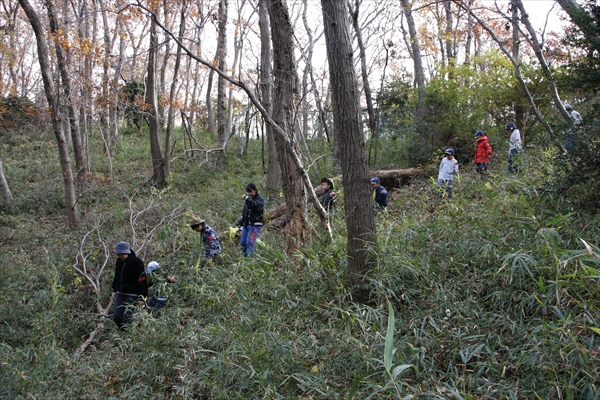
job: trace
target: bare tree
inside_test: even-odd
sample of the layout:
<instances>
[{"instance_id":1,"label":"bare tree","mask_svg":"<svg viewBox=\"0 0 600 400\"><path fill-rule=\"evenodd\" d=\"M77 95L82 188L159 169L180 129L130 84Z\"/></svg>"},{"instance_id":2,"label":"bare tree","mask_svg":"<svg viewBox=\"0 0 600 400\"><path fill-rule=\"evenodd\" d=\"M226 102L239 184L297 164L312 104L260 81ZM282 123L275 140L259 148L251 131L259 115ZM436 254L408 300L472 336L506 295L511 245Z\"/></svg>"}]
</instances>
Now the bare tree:
<instances>
[{"instance_id":1,"label":"bare tree","mask_svg":"<svg viewBox=\"0 0 600 400\"><path fill-rule=\"evenodd\" d=\"M333 98L334 129L335 139L340 145L342 174L345 187L345 214L347 230L347 256L349 283L358 301L365 302L369 297L365 276L373 267L376 261L376 230L369 186L370 177L366 157L366 151L360 115L360 104L358 84L355 72L347 9L343 2L336 0L321 0L327 52L329 62L330 80Z\"/></svg>"},{"instance_id":2,"label":"bare tree","mask_svg":"<svg viewBox=\"0 0 600 400\"><path fill-rule=\"evenodd\" d=\"M37 43L38 59L46 96L50 108L52 124L58 147L64 186L65 190L65 202L69 224L73 228L78 227L80 223L75 191L74 183L68 146L61 128L60 114L58 100L51 74L52 68L50 62L49 50L44 30L40 19L28 0L18 0L28 18L36 37Z\"/></svg>"},{"instance_id":3,"label":"bare tree","mask_svg":"<svg viewBox=\"0 0 600 400\"><path fill-rule=\"evenodd\" d=\"M412 12L412 6L409 0L400 0L401 4L403 8L407 23L410 37L410 52L414 65L414 73L418 96L418 100L416 116L417 123L423 122L427 114L427 108L425 104L425 75L421 53L418 34Z\"/></svg>"},{"instance_id":4,"label":"bare tree","mask_svg":"<svg viewBox=\"0 0 600 400\"><path fill-rule=\"evenodd\" d=\"M467 36L465 44L465 64L468 64L470 62L471 52L471 47L473 35L474 25L473 18L470 12L467 12ZM468 0L467 6L470 10L474 1L475 0Z\"/></svg>"},{"instance_id":5,"label":"bare tree","mask_svg":"<svg viewBox=\"0 0 600 400\"><path fill-rule=\"evenodd\" d=\"M0 159L0 192L7 210L12 211L13 207L13 198L9 186L5 177L2 165L2 161Z\"/></svg>"},{"instance_id":6,"label":"bare tree","mask_svg":"<svg viewBox=\"0 0 600 400\"><path fill-rule=\"evenodd\" d=\"M296 141L294 117L295 100L297 96L297 87L296 64L294 56L293 33L291 22L287 8L282 0L270 0L268 9L269 13L274 53L274 73L273 119L285 132L290 143L295 153L299 154ZM279 162L281 167L282 183L287 206L286 243L286 254L291 255L296 249L304 246L305 240L307 218L306 201L306 190L302 183L302 177L286 150L286 144L281 136L277 136L276 141Z\"/></svg>"},{"instance_id":7,"label":"bare tree","mask_svg":"<svg viewBox=\"0 0 600 400\"><path fill-rule=\"evenodd\" d=\"M569 125L573 123L560 98L554 77L545 59L541 45L536 32L529 19L528 14L525 9L522 0L513 0L515 6L517 6L521 14L521 20L530 35L526 38L533 49L534 53L540 64L543 73L549 86L551 95L561 115Z\"/></svg>"},{"instance_id":8,"label":"bare tree","mask_svg":"<svg viewBox=\"0 0 600 400\"><path fill-rule=\"evenodd\" d=\"M203 59L193 52L180 40L162 24L157 21L157 25L177 43L184 51L187 55L205 67L209 68L232 84L237 86L242 89L267 123L272 126L273 130L284 146L287 151L285 156L291 160L296 170L301 176L301 182L304 186L304 190L308 192L310 201L315 208L322 220L328 220L328 214L322 206L318 198L313 189L310 179L296 150L297 146L290 138L285 130L277 124L270 114L264 108L253 91L242 81L234 79L214 65L214 63ZM149 13L153 12L138 2L138 7ZM324 223L326 224L328 233L330 232L328 223ZM268 0L272 2L277 0Z\"/></svg>"},{"instance_id":9,"label":"bare tree","mask_svg":"<svg viewBox=\"0 0 600 400\"><path fill-rule=\"evenodd\" d=\"M520 48L519 25L519 13L518 6L511 0L511 6L512 14L511 18L512 30L512 55L516 63L520 65ZM523 127L525 123L524 108L520 96L514 105L515 121L519 127ZM523 135L521 139L524 143L524 139Z\"/></svg>"},{"instance_id":10,"label":"bare tree","mask_svg":"<svg viewBox=\"0 0 600 400\"><path fill-rule=\"evenodd\" d=\"M515 70L515 75L537 118L544 127L548 133L552 134L552 130L548 123L545 121L534 100L521 73L521 66L514 58L511 51L508 50L501 39L496 34L493 29L488 26L485 21L469 8L467 3L463 0L453 0L458 6L470 13L477 22L490 36L497 44L503 53L511 62Z\"/></svg>"},{"instance_id":11,"label":"bare tree","mask_svg":"<svg viewBox=\"0 0 600 400\"><path fill-rule=\"evenodd\" d=\"M376 141L378 137L377 124L369 79L369 75L367 67L367 58L366 51L359 22L359 16L361 0L355 0L354 9L350 1L348 0L348 6L352 19L352 23L357 41L358 45L361 70L361 74L368 115L368 124L372 139Z\"/></svg>"},{"instance_id":12,"label":"bare tree","mask_svg":"<svg viewBox=\"0 0 600 400\"><path fill-rule=\"evenodd\" d=\"M219 12L217 57L219 70L226 71L227 42L227 29L228 7L228 0L219 0ZM228 137L227 126L226 93L227 81L219 75L218 79L217 110L217 126L218 138L220 145L224 148Z\"/></svg>"},{"instance_id":13,"label":"bare tree","mask_svg":"<svg viewBox=\"0 0 600 400\"><path fill-rule=\"evenodd\" d=\"M148 69L147 100L149 104L150 110L148 114L150 141L153 171L152 176L153 183L158 189L166 187L168 178L165 174L165 168L160 139L160 128L157 89L157 64L158 41L156 23L156 14L151 14L150 39L150 46L148 56Z\"/></svg>"},{"instance_id":14,"label":"bare tree","mask_svg":"<svg viewBox=\"0 0 600 400\"><path fill-rule=\"evenodd\" d=\"M272 54L270 28L269 24L267 6L268 8L268 0L259 0L259 24L261 48L259 78L260 92L260 96L261 102L266 111L270 114L272 113ZM281 186L280 173L280 168L275 140L275 137L272 126L267 123L265 127L266 132L268 152L268 158L266 188L269 191L278 191Z\"/></svg>"},{"instance_id":15,"label":"bare tree","mask_svg":"<svg viewBox=\"0 0 600 400\"><path fill-rule=\"evenodd\" d=\"M445 0L444 5L446 21L445 34L445 44L447 61L449 66L455 65L456 54L455 45L454 35L453 33L455 30L453 26L453 19L452 2L449 0Z\"/></svg>"},{"instance_id":16,"label":"bare tree","mask_svg":"<svg viewBox=\"0 0 600 400\"><path fill-rule=\"evenodd\" d=\"M173 74L169 97L169 107L165 140L164 164L165 176L168 178L170 174L170 160L172 132L175 118L175 97L179 87L178 82L179 71L181 62L182 50L178 45L177 49L174 68L172 74ZM182 39L185 32L185 19L187 8L187 4L185 0L181 6L179 32L178 37Z\"/></svg>"},{"instance_id":17,"label":"bare tree","mask_svg":"<svg viewBox=\"0 0 600 400\"><path fill-rule=\"evenodd\" d=\"M58 67L60 73L65 100L67 104L68 115L71 134L71 139L73 146L77 172L77 176L80 183L85 181L87 173L87 169L84 160L79 128L79 118L76 106L76 100L73 91L73 84L71 78L71 74L65 50L62 45L62 41L67 39L62 37L65 31L59 24L54 5L53 0L46 0L46 5L50 28L50 32L54 38L54 42Z\"/></svg>"}]
</instances>

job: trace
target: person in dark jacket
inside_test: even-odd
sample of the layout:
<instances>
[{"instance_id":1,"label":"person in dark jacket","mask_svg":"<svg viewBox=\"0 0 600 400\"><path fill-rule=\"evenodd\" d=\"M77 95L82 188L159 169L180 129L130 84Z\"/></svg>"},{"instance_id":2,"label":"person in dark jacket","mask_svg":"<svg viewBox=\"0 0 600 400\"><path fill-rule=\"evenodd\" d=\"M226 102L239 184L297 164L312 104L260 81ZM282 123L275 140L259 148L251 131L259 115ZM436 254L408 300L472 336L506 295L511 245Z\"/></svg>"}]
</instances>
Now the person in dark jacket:
<instances>
[{"instance_id":1,"label":"person in dark jacket","mask_svg":"<svg viewBox=\"0 0 600 400\"><path fill-rule=\"evenodd\" d=\"M117 256L115 267L115 275L112 284L112 297L115 302L114 307L113 318L118 327L123 329L124 325L131 321L131 306L135 303L139 302L144 303L143 297L147 297L148 289L145 272L145 267L143 261L135 255L128 242L119 242L115 247L114 252Z\"/></svg>"},{"instance_id":2,"label":"person in dark jacket","mask_svg":"<svg viewBox=\"0 0 600 400\"><path fill-rule=\"evenodd\" d=\"M335 200L337 198L337 194L334 191L334 186L332 181L328 178L325 177L321 179L321 186L325 194L321 198L321 203L323 207L327 212L331 212L336 205Z\"/></svg>"},{"instance_id":3,"label":"person in dark jacket","mask_svg":"<svg viewBox=\"0 0 600 400\"><path fill-rule=\"evenodd\" d=\"M210 226L206 224L204 220L197 216L193 216L190 222L190 226L193 230L202 234L202 238L204 249L204 254L205 260L201 263L204 265L207 260L212 260L216 263L222 251L217 235L214 229Z\"/></svg>"},{"instance_id":4,"label":"person in dark jacket","mask_svg":"<svg viewBox=\"0 0 600 400\"><path fill-rule=\"evenodd\" d=\"M373 177L370 182L373 190L372 196L376 206L376 210L386 209L388 205L388 199L387 201L388 192L385 187L382 186L379 177Z\"/></svg>"},{"instance_id":5,"label":"person in dark jacket","mask_svg":"<svg viewBox=\"0 0 600 400\"><path fill-rule=\"evenodd\" d=\"M246 257L250 257L253 253L255 249L256 241L262 228L264 215L264 199L258 192L256 185L251 183L246 186L246 195L243 196L244 204L242 216L237 225L242 229L240 243L243 252Z\"/></svg>"}]
</instances>

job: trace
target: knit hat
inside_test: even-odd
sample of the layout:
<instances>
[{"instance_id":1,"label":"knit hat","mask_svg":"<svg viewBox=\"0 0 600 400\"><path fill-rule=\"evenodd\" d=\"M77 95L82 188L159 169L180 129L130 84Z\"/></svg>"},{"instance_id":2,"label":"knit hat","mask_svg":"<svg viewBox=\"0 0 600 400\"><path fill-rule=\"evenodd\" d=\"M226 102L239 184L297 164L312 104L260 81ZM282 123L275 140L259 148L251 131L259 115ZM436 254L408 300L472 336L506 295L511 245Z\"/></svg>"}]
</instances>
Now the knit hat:
<instances>
[{"instance_id":1,"label":"knit hat","mask_svg":"<svg viewBox=\"0 0 600 400\"><path fill-rule=\"evenodd\" d=\"M131 251L130 246L128 242L120 242L115 246L114 253L119 254L131 254Z\"/></svg>"},{"instance_id":2,"label":"knit hat","mask_svg":"<svg viewBox=\"0 0 600 400\"><path fill-rule=\"evenodd\" d=\"M198 216L193 216L191 220L190 221L190 227L193 228L198 225L203 224L206 222L203 220Z\"/></svg>"},{"instance_id":3,"label":"knit hat","mask_svg":"<svg viewBox=\"0 0 600 400\"><path fill-rule=\"evenodd\" d=\"M155 261L151 261L148 265L146 271L146 273L151 273L160 268L160 267L159 263Z\"/></svg>"}]
</instances>

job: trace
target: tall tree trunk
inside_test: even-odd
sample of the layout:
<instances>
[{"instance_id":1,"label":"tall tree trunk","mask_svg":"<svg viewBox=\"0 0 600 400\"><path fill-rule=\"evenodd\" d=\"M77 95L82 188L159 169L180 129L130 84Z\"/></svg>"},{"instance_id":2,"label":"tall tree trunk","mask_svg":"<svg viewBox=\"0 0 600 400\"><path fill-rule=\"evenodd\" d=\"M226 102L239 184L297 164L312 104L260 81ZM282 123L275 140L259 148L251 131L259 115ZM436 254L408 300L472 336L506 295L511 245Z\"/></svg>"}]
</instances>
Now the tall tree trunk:
<instances>
[{"instance_id":1,"label":"tall tree trunk","mask_svg":"<svg viewBox=\"0 0 600 400\"><path fill-rule=\"evenodd\" d=\"M0 191L2 198L7 210L11 213L13 210L13 198L8 184L5 177L2 165L2 161L0 159Z\"/></svg>"},{"instance_id":2,"label":"tall tree trunk","mask_svg":"<svg viewBox=\"0 0 600 400\"><path fill-rule=\"evenodd\" d=\"M349 283L357 301L366 302L369 298L365 275L373 268L376 262L376 229L369 182L370 178L360 115L360 94L354 67L352 43L349 31L346 6L340 0L321 0L332 94L333 98L334 131L335 139L340 145L342 174L345 188L345 215L347 230L347 255Z\"/></svg>"},{"instance_id":3,"label":"tall tree trunk","mask_svg":"<svg viewBox=\"0 0 600 400\"><path fill-rule=\"evenodd\" d=\"M68 64L67 55L61 43L63 29L59 25L54 6L52 0L46 0L46 6L49 19L50 31L54 38L55 49L59 69L68 112L71 136L76 164L78 182L83 183L87 175L87 170L84 159L79 127L79 118L74 97L70 69Z\"/></svg>"},{"instance_id":4,"label":"tall tree trunk","mask_svg":"<svg viewBox=\"0 0 600 400\"><path fill-rule=\"evenodd\" d=\"M150 41L148 57L148 77L147 100L150 107L150 111L148 116L149 126L150 142L153 170L153 184L160 189L166 187L168 178L165 174L165 169L160 140L160 128L158 104L157 91L157 60L158 42L156 24L157 15L151 13Z\"/></svg>"},{"instance_id":5,"label":"tall tree trunk","mask_svg":"<svg viewBox=\"0 0 600 400\"><path fill-rule=\"evenodd\" d=\"M469 64L471 56L471 47L473 35L474 25L473 17L469 11L467 14L467 39L465 45L465 64ZM467 7L470 9L474 0L469 0Z\"/></svg>"},{"instance_id":6,"label":"tall tree trunk","mask_svg":"<svg viewBox=\"0 0 600 400\"><path fill-rule=\"evenodd\" d=\"M425 76L421 53L420 51L419 40L415 22L412 13L412 6L409 0L400 0L403 10L405 14L410 36L410 43L411 47L410 51L414 66L415 81L417 86L418 100L416 116L417 122L418 124L423 123L427 114L427 108L425 102Z\"/></svg>"},{"instance_id":7,"label":"tall tree trunk","mask_svg":"<svg viewBox=\"0 0 600 400\"><path fill-rule=\"evenodd\" d=\"M196 119L198 101L196 99L199 87L200 75L200 68L196 63L194 66L193 81L193 85L191 97L191 110L189 120L190 133ZM208 103L206 103L209 121L212 121L212 129L209 122L209 133L214 134L214 120L212 117L212 111L208 111L212 108L210 108L210 85L207 91ZM186 87L186 93L187 93L189 85L185 85Z\"/></svg>"},{"instance_id":8,"label":"tall tree trunk","mask_svg":"<svg viewBox=\"0 0 600 400\"><path fill-rule=\"evenodd\" d=\"M89 142L89 132L92 126L90 116L93 115L93 98L92 93L93 59L90 51L84 51L83 58L80 62L78 73L83 79L81 99L79 107L80 134L82 149L87 170L90 171ZM87 42L92 43L92 39L90 35L90 17L89 6L87 0L83 0L79 9L78 28L78 33L82 42Z\"/></svg>"},{"instance_id":9,"label":"tall tree trunk","mask_svg":"<svg viewBox=\"0 0 600 400\"><path fill-rule=\"evenodd\" d=\"M530 35L528 41L529 41L540 64L540 66L549 86L551 95L561 115L567 123L572 124L573 122L569 114L565 109L559 95L553 75L545 59L542 48L537 37L537 34L530 21L527 13L524 7L522 0L513 0L519 9L521 16L521 20L525 26Z\"/></svg>"},{"instance_id":10,"label":"tall tree trunk","mask_svg":"<svg viewBox=\"0 0 600 400\"><path fill-rule=\"evenodd\" d=\"M113 130L109 114L110 105L112 96L111 97L109 82L110 84L109 72L112 54L113 45L114 41L110 37L111 28L109 24L108 10L104 0L99 0L98 2L101 8L100 12L102 17L104 46L102 84L101 82L102 92L102 104L100 114L100 124L105 135L110 135L108 143L117 142L116 131L116 126Z\"/></svg>"},{"instance_id":11,"label":"tall tree trunk","mask_svg":"<svg viewBox=\"0 0 600 400\"><path fill-rule=\"evenodd\" d=\"M181 61L182 50L181 47L177 46L176 56L169 98L169 106L165 139L164 165L165 175L167 178L170 174L170 166L171 140L175 116L175 97L178 90L178 78ZM180 23L178 36L180 40L183 40L183 36L185 32L185 17L187 10L187 3L184 1L181 7Z\"/></svg>"},{"instance_id":12,"label":"tall tree trunk","mask_svg":"<svg viewBox=\"0 0 600 400\"><path fill-rule=\"evenodd\" d=\"M219 12L218 35L218 48L217 50L218 68L222 71L226 73L227 40L227 24L228 0L219 0ZM217 111L217 126L218 138L220 146L223 147L226 143L228 136L227 127L226 92L227 82L223 77L219 76L218 78Z\"/></svg>"},{"instance_id":13,"label":"tall tree trunk","mask_svg":"<svg viewBox=\"0 0 600 400\"><path fill-rule=\"evenodd\" d=\"M272 92L273 88L272 75L272 55L270 29L267 9L269 0L259 0L259 24L261 45L260 68L259 73L261 102L268 114L272 115ZM267 191L272 192L279 191L281 187L280 172L280 168L273 129L270 124L266 124L265 128L267 141L268 155L266 186Z\"/></svg>"},{"instance_id":14,"label":"tall tree trunk","mask_svg":"<svg viewBox=\"0 0 600 400\"><path fill-rule=\"evenodd\" d=\"M38 59L46 96L50 109L53 129L57 142L65 192L65 202L69 224L72 228L77 228L80 224L76 198L75 189L68 146L61 128L60 113L56 93L52 79L48 43L47 45L46 38L40 19L28 0L18 0L21 6L26 14L36 36L38 55Z\"/></svg>"},{"instance_id":15,"label":"tall tree trunk","mask_svg":"<svg viewBox=\"0 0 600 400\"><path fill-rule=\"evenodd\" d=\"M286 133L296 154L300 154L297 148L297 144L294 132L294 102L297 92L297 86L296 65L294 56L293 33L292 26L287 8L283 0L270 0L269 12L274 52L274 86L273 119ZM284 197L287 205L286 244L286 254L290 255L297 249L304 246L307 220L306 197L306 190L302 182L302 177L299 170L295 166L291 155L287 153L284 139L277 135L276 141L282 175Z\"/></svg>"},{"instance_id":16,"label":"tall tree trunk","mask_svg":"<svg viewBox=\"0 0 600 400\"><path fill-rule=\"evenodd\" d=\"M121 77L123 66L123 62L126 55L125 53L126 47L126 42L124 37L125 33L123 26L124 23L122 15L118 14L116 22L116 34L119 38L119 54L114 67L114 71L110 86L111 95L108 116L109 119L108 124L109 130L108 137L115 139L118 137L118 106L119 98L118 94L119 90L119 81ZM122 0L117 0L117 6L120 10L122 7Z\"/></svg>"},{"instance_id":17,"label":"tall tree trunk","mask_svg":"<svg viewBox=\"0 0 600 400\"><path fill-rule=\"evenodd\" d=\"M234 36L234 58L232 63L231 72L233 78L236 74L236 70L239 71L237 77L241 79L241 72L242 70L241 63L243 59L242 54L246 32L245 24L238 18L235 23ZM233 96L233 86L230 86L227 101L227 121L226 126L227 138L224 143L221 143L221 147L225 150L228 142L231 137L233 137L235 131L238 127L233 126L234 115ZM239 8L236 14L241 15L245 0L242 0L238 5ZM236 121L240 119L236 117Z\"/></svg>"},{"instance_id":18,"label":"tall tree trunk","mask_svg":"<svg viewBox=\"0 0 600 400\"><path fill-rule=\"evenodd\" d=\"M354 10L352 10L350 2L348 0L348 7L349 7L352 19L352 23L357 41L358 45L361 69L361 75L367 108L369 129L371 136L371 140L375 141L375 146L377 146L378 135L377 128L377 123L373 103L369 79L369 73L367 67L367 57L359 23L359 14L360 0L355 0Z\"/></svg>"},{"instance_id":19,"label":"tall tree trunk","mask_svg":"<svg viewBox=\"0 0 600 400\"><path fill-rule=\"evenodd\" d=\"M455 58L456 58L454 46L454 31L453 26L452 1L450 0L445 0L444 5L446 18L445 41L446 53L449 66L455 66Z\"/></svg>"},{"instance_id":20,"label":"tall tree trunk","mask_svg":"<svg viewBox=\"0 0 600 400\"><path fill-rule=\"evenodd\" d=\"M519 26L519 20L518 5L513 1L511 1L512 19L512 54L514 59L517 64L520 64L520 49ZM521 129L524 127L525 123L524 107L521 101L520 96L514 105L515 118L515 122ZM524 142L524 132L522 129L521 132L522 137L521 138L523 144Z\"/></svg>"},{"instance_id":21,"label":"tall tree trunk","mask_svg":"<svg viewBox=\"0 0 600 400\"><path fill-rule=\"evenodd\" d=\"M211 93L213 84L214 77L215 71L211 70L208 77L206 97L207 116L208 132L212 135L216 134L215 126L215 122L213 106Z\"/></svg>"}]
</instances>

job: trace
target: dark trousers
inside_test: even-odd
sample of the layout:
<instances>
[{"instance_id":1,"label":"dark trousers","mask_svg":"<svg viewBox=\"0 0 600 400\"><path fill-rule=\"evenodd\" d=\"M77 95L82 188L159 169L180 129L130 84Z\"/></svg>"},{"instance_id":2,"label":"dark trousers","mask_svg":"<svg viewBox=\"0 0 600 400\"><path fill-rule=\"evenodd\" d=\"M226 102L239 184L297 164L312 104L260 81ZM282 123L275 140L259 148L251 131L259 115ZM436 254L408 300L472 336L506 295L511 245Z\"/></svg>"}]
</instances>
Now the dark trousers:
<instances>
[{"instance_id":1,"label":"dark trousers","mask_svg":"<svg viewBox=\"0 0 600 400\"><path fill-rule=\"evenodd\" d=\"M519 151L515 148L516 149L512 149L509 151L508 160L508 170L511 174L512 173L520 172L521 170L516 161L516 158L518 158Z\"/></svg>"},{"instance_id":2,"label":"dark trousers","mask_svg":"<svg viewBox=\"0 0 600 400\"><path fill-rule=\"evenodd\" d=\"M119 293L117 292L116 294L113 315L113 319L119 328L123 328L124 325L131 322L131 317L133 310L134 303L138 297L137 295L131 295Z\"/></svg>"}]
</instances>

